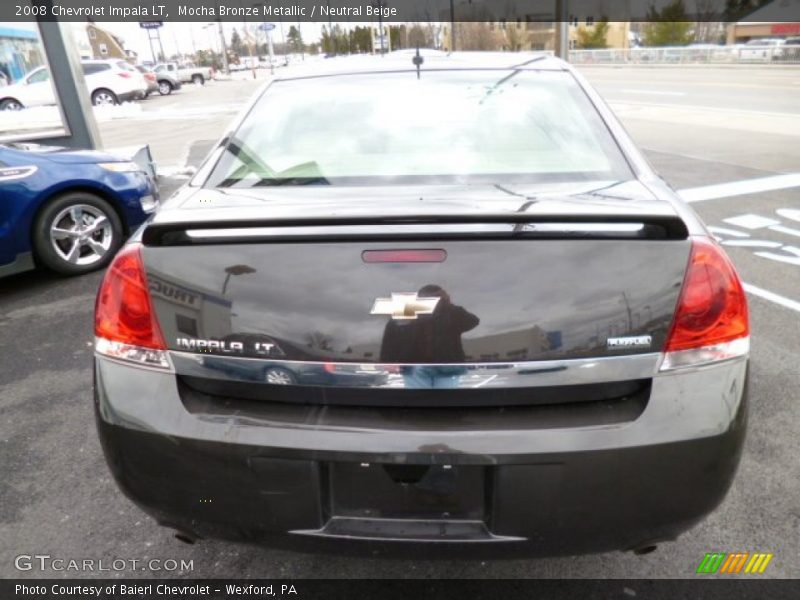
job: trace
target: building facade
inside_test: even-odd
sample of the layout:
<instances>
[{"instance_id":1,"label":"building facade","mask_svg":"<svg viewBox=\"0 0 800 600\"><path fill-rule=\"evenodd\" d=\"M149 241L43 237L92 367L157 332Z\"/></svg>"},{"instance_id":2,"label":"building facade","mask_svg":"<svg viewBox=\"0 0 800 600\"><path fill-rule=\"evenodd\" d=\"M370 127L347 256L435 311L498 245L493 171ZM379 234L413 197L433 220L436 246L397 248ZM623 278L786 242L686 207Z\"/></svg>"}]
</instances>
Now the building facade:
<instances>
[{"instance_id":1,"label":"building facade","mask_svg":"<svg viewBox=\"0 0 800 600\"><path fill-rule=\"evenodd\" d=\"M45 64L44 52L36 30L4 26L0 28L0 70L9 82L16 81L33 69Z\"/></svg>"}]
</instances>

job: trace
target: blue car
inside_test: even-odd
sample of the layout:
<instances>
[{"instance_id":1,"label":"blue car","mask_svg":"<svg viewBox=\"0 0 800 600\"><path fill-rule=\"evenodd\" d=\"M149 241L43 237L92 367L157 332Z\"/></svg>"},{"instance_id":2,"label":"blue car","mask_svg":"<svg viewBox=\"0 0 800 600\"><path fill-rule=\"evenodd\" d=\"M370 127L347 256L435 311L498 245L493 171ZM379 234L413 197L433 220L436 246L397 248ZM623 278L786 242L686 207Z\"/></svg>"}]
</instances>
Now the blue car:
<instances>
[{"instance_id":1,"label":"blue car","mask_svg":"<svg viewBox=\"0 0 800 600\"><path fill-rule=\"evenodd\" d=\"M157 190L151 178L136 164L103 152L27 144L0 145L0 277L34 268L38 264L64 275L78 275L106 266L126 237L156 209L158 202Z\"/></svg>"}]
</instances>

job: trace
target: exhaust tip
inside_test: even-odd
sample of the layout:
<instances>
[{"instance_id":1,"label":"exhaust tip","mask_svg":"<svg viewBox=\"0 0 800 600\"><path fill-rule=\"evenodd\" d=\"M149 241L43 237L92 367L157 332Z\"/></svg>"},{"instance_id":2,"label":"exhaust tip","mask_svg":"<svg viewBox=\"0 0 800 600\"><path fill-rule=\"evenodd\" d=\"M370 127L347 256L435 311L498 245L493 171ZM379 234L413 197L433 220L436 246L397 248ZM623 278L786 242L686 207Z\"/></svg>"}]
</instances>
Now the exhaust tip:
<instances>
[{"instance_id":1,"label":"exhaust tip","mask_svg":"<svg viewBox=\"0 0 800 600\"><path fill-rule=\"evenodd\" d=\"M174 538L186 544L190 545L194 545L198 540L197 538L190 534L185 532L179 531L174 532Z\"/></svg>"},{"instance_id":2,"label":"exhaust tip","mask_svg":"<svg viewBox=\"0 0 800 600\"><path fill-rule=\"evenodd\" d=\"M650 545L642 546L634 549L633 552L635 555L640 556L649 554L655 551L659 546L652 544Z\"/></svg>"}]
</instances>

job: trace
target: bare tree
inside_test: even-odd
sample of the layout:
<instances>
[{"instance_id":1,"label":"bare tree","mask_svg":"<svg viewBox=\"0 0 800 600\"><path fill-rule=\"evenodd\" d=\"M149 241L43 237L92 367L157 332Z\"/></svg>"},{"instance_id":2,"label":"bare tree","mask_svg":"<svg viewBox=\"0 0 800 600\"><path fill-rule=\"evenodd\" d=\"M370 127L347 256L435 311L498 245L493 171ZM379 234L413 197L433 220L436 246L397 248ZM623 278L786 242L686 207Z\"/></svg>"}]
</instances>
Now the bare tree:
<instances>
[{"instance_id":1,"label":"bare tree","mask_svg":"<svg viewBox=\"0 0 800 600\"><path fill-rule=\"evenodd\" d=\"M417 47L424 48L434 48L434 39L430 28L424 28L418 23L413 23L410 28L407 29L407 36L408 38L407 47L413 48Z\"/></svg>"},{"instance_id":2,"label":"bare tree","mask_svg":"<svg viewBox=\"0 0 800 600\"><path fill-rule=\"evenodd\" d=\"M459 50L475 50L479 51L496 50L500 47L500 37L491 27L489 23L485 22L470 22L466 23L462 22L457 24L457 40Z\"/></svg>"},{"instance_id":3,"label":"bare tree","mask_svg":"<svg viewBox=\"0 0 800 600\"><path fill-rule=\"evenodd\" d=\"M513 52L517 52L526 49L530 46L530 36L527 31L526 31L515 24L511 23L506 26L504 44L506 49Z\"/></svg>"},{"instance_id":4,"label":"bare tree","mask_svg":"<svg viewBox=\"0 0 800 600\"><path fill-rule=\"evenodd\" d=\"M721 6L721 0L695 0L695 9L697 22L695 23L694 34L694 41L704 43L717 43L724 28L720 22L715 20L724 12L724 7Z\"/></svg>"}]
</instances>

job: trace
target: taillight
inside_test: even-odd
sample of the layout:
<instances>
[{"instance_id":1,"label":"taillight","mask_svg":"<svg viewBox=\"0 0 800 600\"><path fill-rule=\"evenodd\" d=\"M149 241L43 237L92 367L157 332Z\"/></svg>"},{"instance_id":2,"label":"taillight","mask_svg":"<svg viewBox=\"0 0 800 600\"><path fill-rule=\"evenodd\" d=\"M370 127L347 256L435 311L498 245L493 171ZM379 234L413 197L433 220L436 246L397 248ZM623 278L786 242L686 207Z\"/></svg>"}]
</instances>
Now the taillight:
<instances>
[{"instance_id":1,"label":"taillight","mask_svg":"<svg viewBox=\"0 0 800 600\"><path fill-rule=\"evenodd\" d=\"M126 78L126 79L131 77L132 76L131 73L125 71L121 71L117 73L119 77Z\"/></svg>"},{"instance_id":2,"label":"taillight","mask_svg":"<svg viewBox=\"0 0 800 600\"><path fill-rule=\"evenodd\" d=\"M366 263L400 263L407 262L411 263L442 262L447 259L447 254L445 250L441 249L397 249L395 250L366 250L362 252L362 260Z\"/></svg>"},{"instance_id":3,"label":"taillight","mask_svg":"<svg viewBox=\"0 0 800 600\"><path fill-rule=\"evenodd\" d=\"M169 368L170 364L163 336L153 310L139 244L132 244L122 249L108 267L98 293L95 309L95 349L98 354L142 365Z\"/></svg>"},{"instance_id":4,"label":"taillight","mask_svg":"<svg viewBox=\"0 0 800 600\"><path fill-rule=\"evenodd\" d=\"M662 370L723 360L748 354L749 349L749 326L746 296L740 281L730 260L718 244L710 240L699 238L693 240L689 261L677 307L666 344Z\"/></svg>"}]
</instances>

